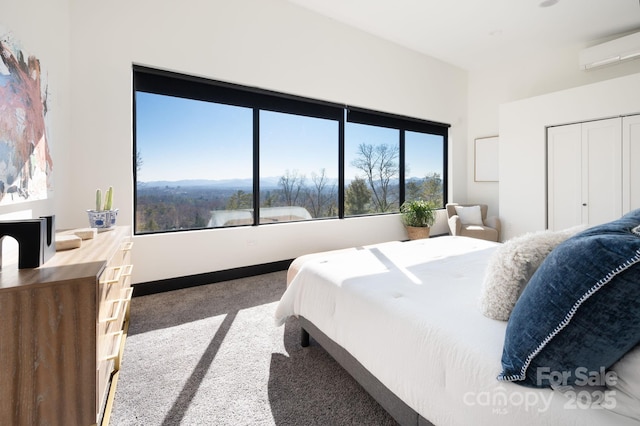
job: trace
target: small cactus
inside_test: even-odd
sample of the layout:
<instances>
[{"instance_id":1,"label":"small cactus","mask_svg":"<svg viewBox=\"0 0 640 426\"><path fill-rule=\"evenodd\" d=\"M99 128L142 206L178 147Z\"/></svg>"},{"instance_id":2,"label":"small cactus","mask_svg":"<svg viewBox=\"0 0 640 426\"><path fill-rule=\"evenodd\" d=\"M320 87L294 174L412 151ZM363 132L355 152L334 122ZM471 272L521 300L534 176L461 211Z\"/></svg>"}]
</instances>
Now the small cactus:
<instances>
[{"instance_id":1,"label":"small cactus","mask_svg":"<svg viewBox=\"0 0 640 426\"><path fill-rule=\"evenodd\" d=\"M105 193L104 204L104 210L109 211L107 210L112 210L113 200L113 188L111 185ZM102 193L101 189L97 189L96 192L95 202L96 204L96 211L103 211L102 204Z\"/></svg>"},{"instance_id":2,"label":"small cactus","mask_svg":"<svg viewBox=\"0 0 640 426\"><path fill-rule=\"evenodd\" d=\"M102 194L101 189L97 189L96 192L95 202L96 208L95 210L97 211L101 211L102 209Z\"/></svg>"},{"instance_id":3,"label":"small cactus","mask_svg":"<svg viewBox=\"0 0 640 426\"><path fill-rule=\"evenodd\" d=\"M113 192L113 188L114 187L110 186L107 191L105 197L105 202L104 206L105 210L112 210Z\"/></svg>"}]
</instances>

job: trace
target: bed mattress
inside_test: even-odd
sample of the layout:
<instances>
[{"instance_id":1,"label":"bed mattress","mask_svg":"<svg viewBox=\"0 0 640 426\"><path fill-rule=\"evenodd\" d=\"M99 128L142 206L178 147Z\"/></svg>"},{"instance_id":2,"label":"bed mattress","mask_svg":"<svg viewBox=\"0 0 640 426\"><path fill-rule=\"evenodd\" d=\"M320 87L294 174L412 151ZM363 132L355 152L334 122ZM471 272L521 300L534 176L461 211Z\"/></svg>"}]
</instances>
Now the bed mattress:
<instances>
[{"instance_id":1,"label":"bed mattress","mask_svg":"<svg viewBox=\"0 0 640 426\"><path fill-rule=\"evenodd\" d=\"M276 323L282 325L289 316L303 316L354 357L392 392L419 414L438 426L453 425L638 425L634 421L606 409L595 401L580 401L551 390L527 388L513 383L497 381L506 323L484 317L477 306L487 261L499 243L464 237L447 236L406 242L392 242L365 248L315 255L304 262L283 295L276 309Z\"/></svg>"}]
</instances>

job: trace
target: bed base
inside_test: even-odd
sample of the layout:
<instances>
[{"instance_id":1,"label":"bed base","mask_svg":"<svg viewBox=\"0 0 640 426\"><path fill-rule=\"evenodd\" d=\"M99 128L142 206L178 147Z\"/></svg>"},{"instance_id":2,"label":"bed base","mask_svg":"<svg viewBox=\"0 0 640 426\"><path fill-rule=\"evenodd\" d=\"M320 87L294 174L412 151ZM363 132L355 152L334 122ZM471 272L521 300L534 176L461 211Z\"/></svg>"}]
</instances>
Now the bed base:
<instances>
[{"instance_id":1,"label":"bed base","mask_svg":"<svg viewBox=\"0 0 640 426\"><path fill-rule=\"evenodd\" d=\"M304 317L300 316L298 318L301 328L301 346L305 347L309 346L310 336L331 355L341 367L345 369L401 426L435 426L411 408L384 385L347 351L328 337L313 324Z\"/></svg>"}]
</instances>

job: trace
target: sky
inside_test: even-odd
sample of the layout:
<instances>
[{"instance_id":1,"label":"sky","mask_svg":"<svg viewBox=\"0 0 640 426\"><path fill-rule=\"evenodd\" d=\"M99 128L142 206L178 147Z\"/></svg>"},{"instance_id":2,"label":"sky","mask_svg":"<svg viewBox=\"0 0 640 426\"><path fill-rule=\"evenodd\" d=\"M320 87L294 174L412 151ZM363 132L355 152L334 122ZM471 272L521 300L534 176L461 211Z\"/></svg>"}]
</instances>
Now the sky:
<instances>
[{"instance_id":1,"label":"sky","mask_svg":"<svg viewBox=\"0 0 640 426\"><path fill-rule=\"evenodd\" d=\"M143 163L136 178L141 182L199 179L221 180L225 179L252 178L252 112L250 108L232 106L141 92L136 92L136 146ZM338 178L338 125L336 121L261 110L260 119L260 173L262 177L278 177L288 173L304 175L310 180L312 173L319 174L323 168L329 178ZM442 175L442 138L438 136L407 132L406 139L408 172L406 177L423 177L428 172L436 171ZM347 123L345 130L346 181L352 180L359 172L349 164L360 143L375 144L396 144L399 130Z\"/></svg>"}]
</instances>

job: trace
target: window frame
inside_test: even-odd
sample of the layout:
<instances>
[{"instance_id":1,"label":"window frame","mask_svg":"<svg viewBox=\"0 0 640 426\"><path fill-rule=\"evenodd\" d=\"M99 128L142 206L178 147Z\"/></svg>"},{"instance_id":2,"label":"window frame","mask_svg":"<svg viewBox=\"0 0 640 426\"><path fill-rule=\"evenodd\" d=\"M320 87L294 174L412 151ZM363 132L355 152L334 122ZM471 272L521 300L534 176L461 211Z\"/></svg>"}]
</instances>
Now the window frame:
<instances>
[{"instance_id":1,"label":"window frame","mask_svg":"<svg viewBox=\"0 0 640 426\"><path fill-rule=\"evenodd\" d=\"M136 114L136 92L144 92L195 100L251 108L253 112L253 224L240 226L268 226L274 223L260 223L260 111L264 110L338 121L338 219L350 219L365 216L374 216L398 213L394 212L369 213L355 216L345 216L345 130L347 123L356 123L395 129L399 130L399 206L405 198L405 130L442 136L443 140L443 202L447 201L448 163L448 132L450 124L426 120L309 98L169 71L133 64L132 69L132 108L134 201L134 235L148 235L172 232L182 232L206 229L226 229L234 226L162 230L150 232L138 232L136 224L137 210L137 143ZM314 218L309 220L324 220L337 218Z\"/></svg>"}]
</instances>

